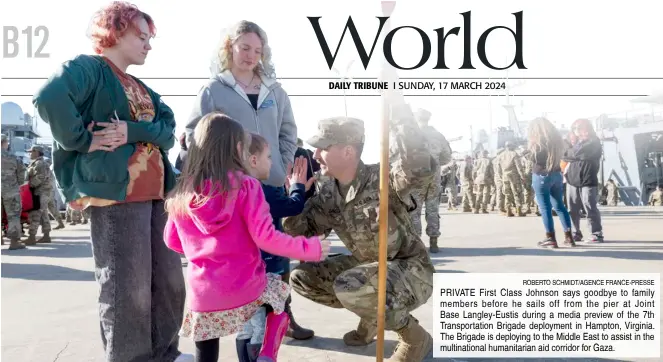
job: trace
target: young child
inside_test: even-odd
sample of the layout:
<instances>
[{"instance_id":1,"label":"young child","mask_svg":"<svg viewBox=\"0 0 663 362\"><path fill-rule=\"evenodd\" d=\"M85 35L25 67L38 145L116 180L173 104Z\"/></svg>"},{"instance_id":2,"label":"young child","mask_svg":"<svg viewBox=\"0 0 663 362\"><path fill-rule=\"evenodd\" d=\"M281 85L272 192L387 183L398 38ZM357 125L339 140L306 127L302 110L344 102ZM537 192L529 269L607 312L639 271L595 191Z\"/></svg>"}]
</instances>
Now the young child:
<instances>
[{"instance_id":1,"label":"young child","mask_svg":"<svg viewBox=\"0 0 663 362\"><path fill-rule=\"evenodd\" d=\"M317 238L291 237L275 230L260 182L247 174L245 166L250 136L239 123L220 113L211 113L202 118L194 132L194 139L188 151L188 158L182 176L165 204L169 215L164 234L164 239L169 248L186 256L189 262L187 277L190 290L188 297L189 305L180 334L195 340L197 362L217 361L219 353L219 338L236 333L264 305L267 309L265 336L258 361L274 362L289 321L284 309L284 304L290 292L289 287L273 274L267 274L260 253L260 249L279 255L311 261L323 261L329 252L329 242L321 241Z\"/></svg>"},{"instance_id":2,"label":"young child","mask_svg":"<svg viewBox=\"0 0 663 362\"><path fill-rule=\"evenodd\" d=\"M315 179L311 178L307 180L307 160L302 157L295 160L294 166L289 165L286 185L289 190L289 195L284 194L281 189L263 184L262 186L266 201L269 205L275 229L282 231L281 218L300 214L303 210L305 202L305 192L310 189ZM237 337L236 342L237 353L240 362L252 362L256 360L264 338L265 320L265 309L261 308L244 327ZM251 134L251 143L249 147L249 153L247 168L250 175L259 180L263 181L269 178L272 160L270 147L265 138L256 134ZM288 258L261 251L262 257L266 264L266 272L280 275L286 283L286 276L290 270L290 262ZM284 307L290 318L289 307L289 297Z\"/></svg>"}]
</instances>

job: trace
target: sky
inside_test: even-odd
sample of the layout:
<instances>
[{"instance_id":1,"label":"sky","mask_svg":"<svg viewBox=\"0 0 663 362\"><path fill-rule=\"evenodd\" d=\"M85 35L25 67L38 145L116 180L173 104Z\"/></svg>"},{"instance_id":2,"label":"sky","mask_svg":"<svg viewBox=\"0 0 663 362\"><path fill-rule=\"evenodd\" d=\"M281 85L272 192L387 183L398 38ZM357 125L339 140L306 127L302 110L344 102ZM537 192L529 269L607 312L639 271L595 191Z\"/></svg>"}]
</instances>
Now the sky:
<instances>
[{"instance_id":1,"label":"sky","mask_svg":"<svg viewBox=\"0 0 663 362\"><path fill-rule=\"evenodd\" d=\"M663 91L663 34L660 30L661 1L600 2L596 0L543 2L525 1L434 1L398 0L391 19L392 27L415 26L423 30L431 40L433 55L419 70L398 71L401 78L444 78L483 77L502 82L508 76L512 96L506 97L506 91L447 91L457 96L447 97L439 90L439 96L416 96L416 92L407 93L407 100L416 108L422 107L432 111L431 124L449 138L462 136L463 140L451 144L454 149L463 152L469 149L470 127L475 132L507 125L507 113L502 106L508 102L516 106L516 113L521 121L544 115L559 125L567 125L577 118L651 110L651 106L629 102L637 95L648 95ZM322 16L320 24L332 50L336 47L348 16L352 16L365 45L370 47L377 28L381 1L370 0L354 1L338 0L333 4L321 1L252 1L250 6L229 6L228 2L192 0L169 6L158 0L135 0L135 4L154 18L157 28L152 50L143 66L129 68L129 73L142 78L190 78L181 80L145 79L146 84L164 96L164 101L173 108L178 123L177 134L181 133L193 106L194 96L210 74L209 67L213 52L225 28L242 19L254 21L267 31L278 78L303 78L279 80L289 93L300 137L305 139L315 133L318 119L345 114L363 119L367 130L364 160L372 163L379 159L380 97L353 97L359 91L348 91L349 96L342 98L343 91L328 89L329 79L308 79L304 78L377 77L382 63L383 46L379 41L368 68L364 69L347 32L335 61L336 72L329 69L307 16ZM26 41L22 39L18 57L1 59L0 77L47 78L64 61L82 53L93 53L86 32L92 13L109 2L96 0L70 1L23 0L2 3L0 24L20 28L46 26L49 35L43 50L49 58L27 58ZM506 26L515 30L514 12L523 11L523 57L526 70L493 71L482 64L476 50L476 44L482 32L493 26ZM30 97L43 83L44 79L2 79L0 85L1 102L14 101L30 114L34 113ZM395 34L392 51L397 63L410 66L417 63L422 50L421 39L413 29L403 29ZM508 65L515 51L515 41L509 31L498 29L489 35L486 45L489 60L497 66ZM472 11L472 62L476 69L459 71L463 56L463 19L460 13ZM461 26L460 36L447 38L446 53L447 70L433 69L437 58L436 28L449 28ZM511 79L520 77L535 78L660 78L656 79ZM46 138L50 135L47 124L39 123L38 132ZM35 35L32 46L34 51L44 39ZM580 94L603 94L595 97L579 97ZM336 95L312 97L305 94Z\"/></svg>"}]
</instances>

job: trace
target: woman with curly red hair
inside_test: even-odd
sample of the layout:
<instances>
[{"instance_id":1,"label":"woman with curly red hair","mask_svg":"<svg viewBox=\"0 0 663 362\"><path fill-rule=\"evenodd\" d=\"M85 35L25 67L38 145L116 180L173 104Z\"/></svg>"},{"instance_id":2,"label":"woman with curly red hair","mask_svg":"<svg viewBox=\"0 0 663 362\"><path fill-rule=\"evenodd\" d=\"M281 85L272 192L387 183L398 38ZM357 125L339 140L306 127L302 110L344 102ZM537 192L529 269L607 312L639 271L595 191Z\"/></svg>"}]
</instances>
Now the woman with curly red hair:
<instances>
[{"instance_id":1,"label":"woman with curly red hair","mask_svg":"<svg viewBox=\"0 0 663 362\"><path fill-rule=\"evenodd\" d=\"M586 119L578 119L572 125L572 134L569 139L572 145L565 153L564 160L568 162L566 173L567 187L566 191L570 214L574 229L574 241L580 241L584 239L580 229L580 220L583 209L586 211L592 237L585 241L596 242L603 242L603 233L600 213L598 207L598 175L602 153L602 145L590 121Z\"/></svg>"},{"instance_id":2,"label":"woman with curly red hair","mask_svg":"<svg viewBox=\"0 0 663 362\"><path fill-rule=\"evenodd\" d=\"M181 355L178 349L178 333L181 326L185 300L185 290L180 257L164 245L163 234L167 217L164 206L164 197L175 185L175 174L166 154L174 145L175 122L173 113L160 96L141 81L126 72L129 65L143 65L151 48L150 41L156 33L152 18L132 4L116 1L96 13L91 26L90 36L96 55L81 55L64 63L36 94L33 101L42 119L49 124L55 142L52 157L54 172L63 195L72 209L90 209L92 244L96 278L100 286L99 304L102 339L107 362L152 361L174 362L192 360L192 356Z\"/></svg>"}]
</instances>

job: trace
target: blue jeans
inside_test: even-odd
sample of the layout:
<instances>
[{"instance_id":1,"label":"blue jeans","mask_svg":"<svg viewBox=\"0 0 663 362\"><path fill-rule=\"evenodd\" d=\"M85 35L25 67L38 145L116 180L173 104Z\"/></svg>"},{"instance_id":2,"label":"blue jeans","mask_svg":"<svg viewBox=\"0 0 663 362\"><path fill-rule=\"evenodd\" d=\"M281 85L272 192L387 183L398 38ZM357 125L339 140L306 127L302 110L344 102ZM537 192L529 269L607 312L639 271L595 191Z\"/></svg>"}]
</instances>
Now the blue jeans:
<instances>
[{"instance_id":1,"label":"blue jeans","mask_svg":"<svg viewBox=\"0 0 663 362\"><path fill-rule=\"evenodd\" d=\"M557 213L565 231L570 231L572 227L569 213L563 202L563 177L560 171L548 174L533 174L532 181L532 186L534 190L537 202L541 213L544 226L547 233L554 233L554 223L552 213L553 208Z\"/></svg>"}]
</instances>

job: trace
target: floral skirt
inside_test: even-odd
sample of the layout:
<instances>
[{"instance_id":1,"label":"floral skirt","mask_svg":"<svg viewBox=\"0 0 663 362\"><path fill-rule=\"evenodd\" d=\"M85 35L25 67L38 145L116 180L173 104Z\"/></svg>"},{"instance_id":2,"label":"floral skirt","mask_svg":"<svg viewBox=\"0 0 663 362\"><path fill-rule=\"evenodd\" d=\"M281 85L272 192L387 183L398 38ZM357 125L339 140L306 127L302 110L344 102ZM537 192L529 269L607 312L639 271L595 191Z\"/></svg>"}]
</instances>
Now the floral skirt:
<instances>
[{"instance_id":1,"label":"floral skirt","mask_svg":"<svg viewBox=\"0 0 663 362\"><path fill-rule=\"evenodd\" d=\"M185 316L183 324L180 332L180 336L187 337L192 337L195 342L219 338L238 333L251 318L264 304L269 304L276 314L281 314L285 308L285 303L290 293L290 289L289 285L282 281L277 274L268 273L266 286L262 294L256 300L252 302L234 309L215 312L197 312L188 310Z\"/></svg>"}]
</instances>

